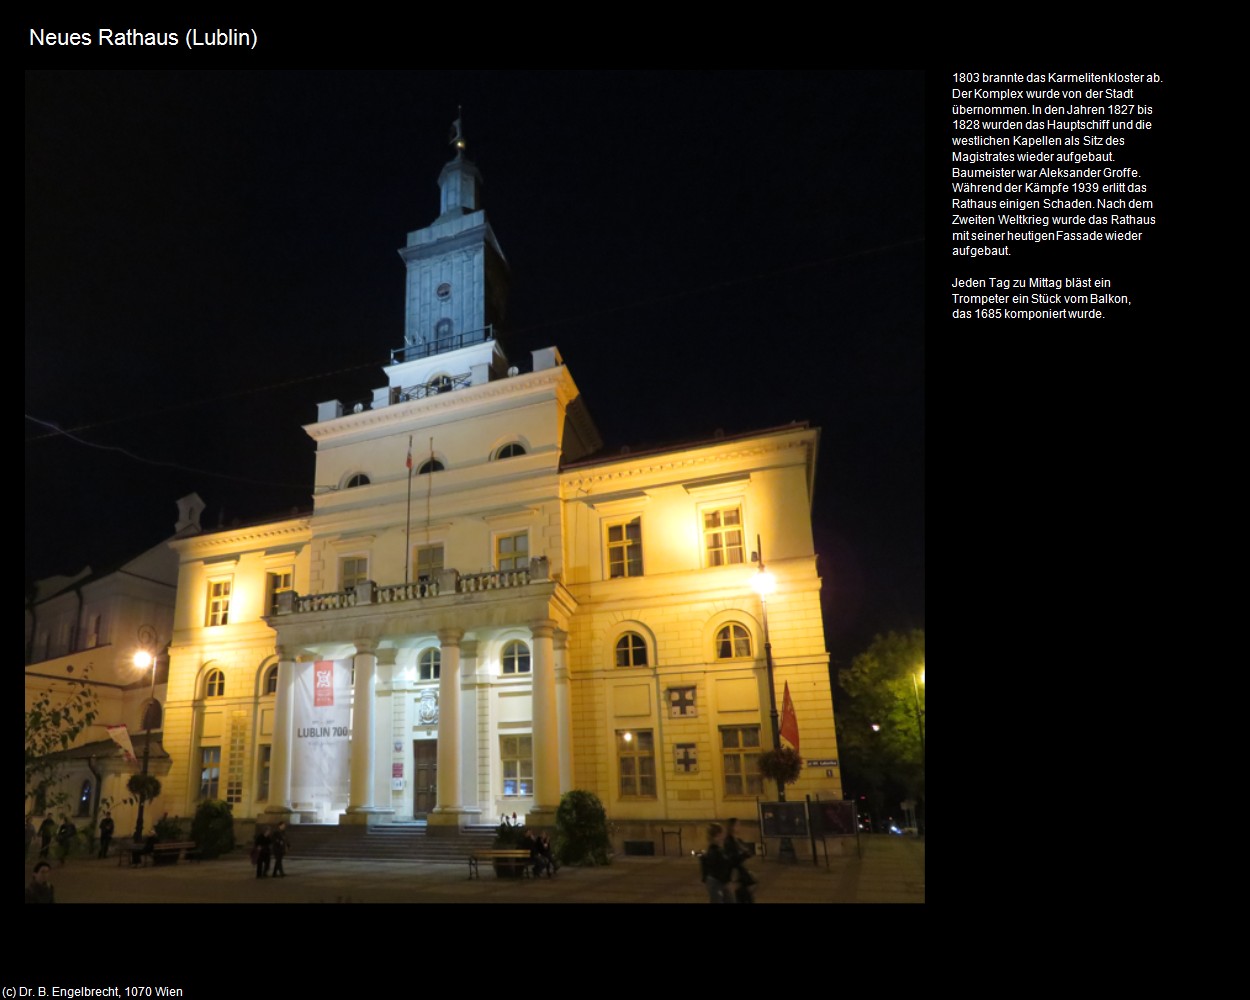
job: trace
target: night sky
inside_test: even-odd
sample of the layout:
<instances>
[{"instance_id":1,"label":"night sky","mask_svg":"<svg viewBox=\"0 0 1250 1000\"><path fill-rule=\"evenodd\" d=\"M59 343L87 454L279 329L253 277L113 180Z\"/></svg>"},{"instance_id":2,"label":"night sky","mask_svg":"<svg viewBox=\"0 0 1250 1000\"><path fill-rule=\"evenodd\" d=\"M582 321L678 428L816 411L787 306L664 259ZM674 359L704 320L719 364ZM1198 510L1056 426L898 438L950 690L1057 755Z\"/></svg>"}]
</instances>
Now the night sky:
<instances>
[{"instance_id":1,"label":"night sky","mask_svg":"<svg viewBox=\"0 0 1250 1000\"><path fill-rule=\"evenodd\" d=\"M437 179L457 105L462 105L470 155L483 174L482 202L513 272L505 350L526 371L531 348L559 346L610 452L807 421L822 429L813 517L825 598L827 640L836 666L846 662L880 631L924 626L923 74L588 72L48 72L26 73L25 378L26 578L116 564L172 533L176 498L195 490L205 499L207 528L310 508L314 448L303 430L321 399L360 399L386 380L379 368L403 339L404 267L395 250L438 214Z\"/></svg>"}]
</instances>

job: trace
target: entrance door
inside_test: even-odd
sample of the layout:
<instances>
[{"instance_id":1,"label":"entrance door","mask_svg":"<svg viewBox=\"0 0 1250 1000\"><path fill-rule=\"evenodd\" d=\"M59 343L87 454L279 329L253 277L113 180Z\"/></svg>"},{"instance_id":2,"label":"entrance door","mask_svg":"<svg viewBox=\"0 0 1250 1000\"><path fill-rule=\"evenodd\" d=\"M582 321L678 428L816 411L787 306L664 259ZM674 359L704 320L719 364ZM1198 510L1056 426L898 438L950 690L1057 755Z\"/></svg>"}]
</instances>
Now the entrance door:
<instances>
[{"instance_id":1,"label":"entrance door","mask_svg":"<svg viewBox=\"0 0 1250 1000\"><path fill-rule=\"evenodd\" d=\"M434 809L437 803L437 740L414 740L413 790L414 794L414 818L425 818L426 814Z\"/></svg>"}]
</instances>

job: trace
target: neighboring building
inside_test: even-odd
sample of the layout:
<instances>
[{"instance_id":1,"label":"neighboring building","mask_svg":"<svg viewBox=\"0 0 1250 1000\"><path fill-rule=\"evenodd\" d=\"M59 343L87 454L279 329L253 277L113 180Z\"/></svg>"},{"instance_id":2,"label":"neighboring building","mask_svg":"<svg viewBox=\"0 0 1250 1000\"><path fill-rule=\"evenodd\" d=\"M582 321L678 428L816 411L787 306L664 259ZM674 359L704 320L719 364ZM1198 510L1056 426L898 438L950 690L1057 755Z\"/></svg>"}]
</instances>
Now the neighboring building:
<instances>
[{"instance_id":1,"label":"neighboring building","mask_svg":"<svg viewBox=\"0 0 1250 1000\"><path fill-rule=\"evenodd\" d=\"M310 516L174 541L181 564L164 743L173 761L164 793L171 810L190 812L200 797L225 798L238 816L285 815L307 822L371 822L426 818L432 827L494 822L512 813L549 824L563 791L583 787L600 796L621 837L731 815L753 817L755 798L773 794L753 766L771 740L764 654L764 622L752 554L761 536L777 587L767 606L780 708L785 681L793 697L804 755L825 762L807 769L790 794L842 797L810 515L818 433L804 424L607 458L574 379L555 347L533 352L528 372L512 367L496 334L504 306L508 266L476 197L481 179L460 144L440 178L442 213L399 251L407 267L406 335L371 400L350 406L327 401L306 431L317 444L315 483L335 485L318 493Z\"/></svg>"},{"instance_id":2,"label":"neighboring building","mask_svg":"<svg viewBox=\"0 0 1250 1000\"><path fill-rule=\"evenodd\" d=\"M124 726L137 756L142 754L145 740L151 738L149 770L162 777L170 762L159 742L169 663L164 651L172 635L179 561L166 540L111 571L94 573L89 566L75 575L51 577L36 582L25 604L25 685L27 709L44 692L50 693L55 705L69 690L67 681L88 682L97 698L95 723L80 734L73 746L54 755L61 762L58 792L69 800L55 810L79 821L94 820L102 800L111 801L119 835L133 828L135 808L116 804L130 796L125 783L138 767L109 735L108 728ZM174 538L197 533L203 502L193 494L178 501L179 516ZM144 643L156 657L156 671L136 668L134 656ZM43 803L27 801L27 810L43 814Z\"/></svg>"}]
</instances>

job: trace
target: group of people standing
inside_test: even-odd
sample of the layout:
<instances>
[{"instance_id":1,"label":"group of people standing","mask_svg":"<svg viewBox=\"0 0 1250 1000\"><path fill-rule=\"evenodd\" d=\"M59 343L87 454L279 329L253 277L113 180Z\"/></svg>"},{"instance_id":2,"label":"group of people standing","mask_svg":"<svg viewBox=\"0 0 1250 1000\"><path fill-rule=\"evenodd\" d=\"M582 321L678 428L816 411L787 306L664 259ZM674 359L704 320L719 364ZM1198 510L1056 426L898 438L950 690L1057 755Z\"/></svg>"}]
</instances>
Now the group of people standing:
<instances>
[{"instance_id":1,"label":"group of people standing","mask_svg":"<svg viewBox=\"0 0 1250 1000\"><path fill-rule=\"evenodd\" d=\"M283 861L289 847L285 822L279 822L275 828L264 826L260 827L255 836L251 859L256 866L256 878L285 876ZM271 861L273 865L272 874L270 870Z\"/></svg>"},{"instance_id":2,"label":"group of people standing","mask_svg":"<svg viewBox=\"0 0 1250 1000\"><path fill-rule=\"evenodd\" d=\"M49 861L53 839L58 845L59 862L63 865L72 848L79 831L66 815L62 815L59 827L50 815L45 817L37 832L33 825L31 816L27 816L25 826L25 851L28 856L33 841L38 837L40 843L38 855L39 860Z\"/></svg>"},{"instance_id":3,"label":"group of people standing","mask_svg":"<svg viewBox=\"0 0 1250 1000\"><path fill-rule=\"evenodd\" d=\"M724 826L715 822L708 826L708 845L701 859L701 873L711 903L749 903L754 901L753 890L756 881L744 863L749 854L742 842L736 836L736 818L730 818Z\"/></svg>"}]
</instances>

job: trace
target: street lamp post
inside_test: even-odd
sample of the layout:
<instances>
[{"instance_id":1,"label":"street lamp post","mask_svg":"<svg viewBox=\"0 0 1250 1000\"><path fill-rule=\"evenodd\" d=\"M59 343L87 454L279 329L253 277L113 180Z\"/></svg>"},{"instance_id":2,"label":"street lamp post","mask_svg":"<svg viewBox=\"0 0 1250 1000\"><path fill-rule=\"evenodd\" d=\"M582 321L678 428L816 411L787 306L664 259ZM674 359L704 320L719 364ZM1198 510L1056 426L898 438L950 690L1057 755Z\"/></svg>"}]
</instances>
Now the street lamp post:
<instances>
[{"instance_id":1,"label":"street lamp post","mask_svg":"<svg viewBox=\"0 0 1250 1000\"><path fill-rule=\"evenodd\" d=\"M924 683L925 670L923 663L918 671L911 671L911 677L913 684L914 706L922 755L922 780L923 782L926 760L924 721L924 713L919 694L919 684ZM919 823L917 819L917 834L919 834Z\"/></svg>"},{"instance_id":2,"label":"street lamp post","mask_svg":"<svg viewBox=\"0 0 1250 1000\"><path fill-rule=\"evenodd\" d=\"M924 666L922 665L918 672L913 671L911 675L915 704L915 711L922 754L922 768L925 758L925 738L923 717L924 713L921 704L918 688L918 684L924 682Z\"/></svg>"},{"instance_id":3,"label":"street lamp post","mask_svg":"<svg viewBox=\"0 0 1250 1000\"><path fill-rule=\"evenodd\" d=\"M767 597L775 588L775 579L766 569L759 535L757 535L757 545L755 557L758 562L758 570L751 584L759 595L761 604L761 618L769 700L772 747L775 751L781 748L778 712L776 702L774 665L768 623ZM779 860L798 861L791 839L787 836L781 838L779 849ZM776 782L778 802L786 802L784 782L778 778Z\"/></svg>"},{"instance_id":4,"label":"street lamp post","mask_svg":"<svg viewBox=\"0 0 1250 1000\"><path fill-rule=\"evenodd\" d=\"M153 627L145 625L138 629L139 648L134 655L133 662L140 669L151 668L151 682L149 706L144 710L145 738L142 760L141 773L145 778L148 774L150 751L150 737L151 705L154 701L156 664L156 633ZM142 840L146 799L141 796L138 811L134 839L137 842Z\"/></svg>"}]
</instances>

